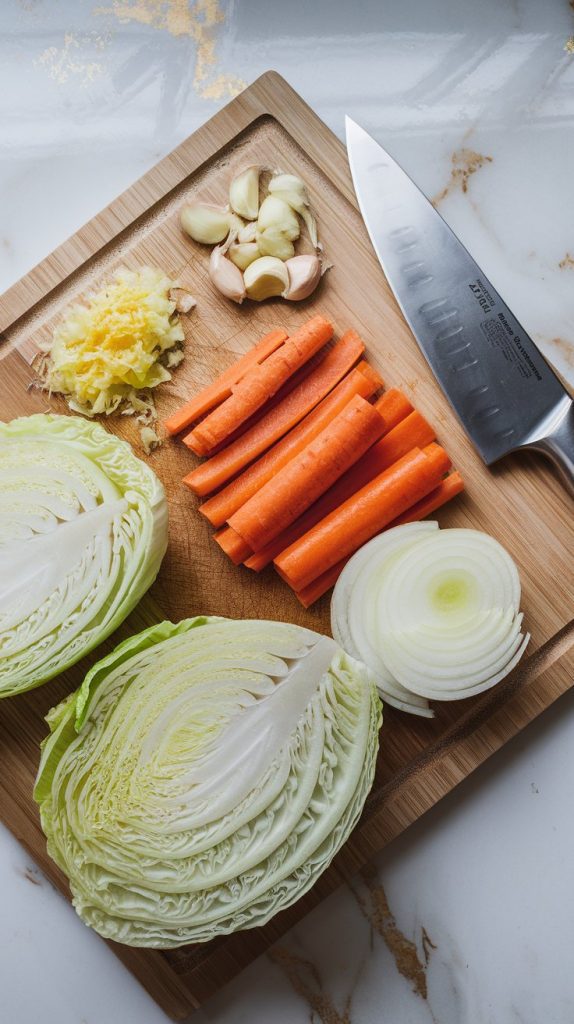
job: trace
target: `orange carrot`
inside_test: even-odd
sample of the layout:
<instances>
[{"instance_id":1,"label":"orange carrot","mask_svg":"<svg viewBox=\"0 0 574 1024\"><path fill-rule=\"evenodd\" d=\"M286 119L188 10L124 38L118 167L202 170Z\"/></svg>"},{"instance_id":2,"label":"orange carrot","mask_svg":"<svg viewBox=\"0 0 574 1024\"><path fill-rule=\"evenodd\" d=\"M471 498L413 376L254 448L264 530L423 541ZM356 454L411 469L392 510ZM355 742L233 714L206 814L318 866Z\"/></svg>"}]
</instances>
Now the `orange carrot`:
<instances>
[{"instance_id":1,"label":"orange carrot","mask_svg":"<svg viewBox=\"0 0 574 1024\"><path fill-rule=\"evenodd\" d=\"M393 429L396 425L413 411L413 406L404 394L399 389L391 388L382 395L375 404L375 406L384 418L387 425L387 430Z\"/></svg>"},{"instance_id":2,"label":"orange carrot","mask_svg":"<svg viewBox=\"0 0 574 1024\"><path fill-rule=\"evenodd\" d=\"M414 505L405 513L395 519L385 527L385 531L406 523L418 521L435 511L457 495L464 489L464 483L460 474L455 470L442 481L433 491ZM348 556L337 563L296 594L297 598L305 608L309 607L332 587L333 587L347 562Z\"/></svg>"},{"instance_id":3,"label":"orange carrot","mask_svg":"<svg viewBox=\"0 0 574 1024\"><path fill-rule=\"evenodd\" d=\"M298 520L263 548L246 560L246 567L259 572L290 545L377 476L412 449L426 447L435 437L434 430L421 414L415 410L405 417L376 444L371 448ZM374 406L382 412L383 404L380 399Z\"/></svg>"},{"instance_id":4,"label":"orange carrot","mask_svg":"<svg viewBox=\"0 0 574 1024\"><path fill-rule=\"evenodd\" d=\"M334 586L339 576L347 562L349 558L344 558L322 574L300 591L296 591L295 595L304 607L308 608L332 587Z\"/></svg>"},{"instance_id":5,"label":"orange carrot","mask_svg":"<svg viewBox=\"0 0 574 1024\"><path fill-rule=\"evenodd\" d=\"M435 488L451 465L445 450L433 443L422 450L415 448L355 494L279 555L274 562L276 569L291 587L299 592L320 575L355 550Z\"/></svg>"},{"instance_id":6,"label":"orange carrot","mask_svg":"<svg viewBox=\"0 0 574 1024\"><path fill-rule=\"evenodd\" d=\"M213 535L215 541L236 565L244 561L252 551L242 538L230 527L226 527Z\"/></svg>"},{"instance_id":7,"label":"orange carrot","mask_svg":"<svg viewBox=\"0 0 574 1024\"><path fill-rule=\"evenodd\" d=\"M389 524L388 529L403 524L418 521L435 511L464 490L464 482L459 472L453 471L432 491Z\"/></svg>"},{"instance_id":8,"label":"orange carrot","mask_svg":"<svg viewBox=\"0 0 574 1024\"><path fill-rule=\"evenodd\" d=\"M231 395L232 386L240 381L250 369L261 363L271 354L279 348L289 336L285 331L277 329L266 334L258 343L223 372L220 376L164 421L164 425L169 435L175 435L215 407Z\"/></svg>"},{"instance_id":9,"label":"orange carrot","mask_svg":"<svg viewBox=\"0 0 574 1024\"><path fill-rule=\"evenodd\" d=\"M253 551L261 548L295 520L351 466L383 433L385 424L383 418L372 405L359 396L355 396L321 433L290 461L229 519L229 525L243 538Z\"/></svg>"},{"instance_id":10,"label":"orange carrot","mask_svg":"<svg viewBox=\"0 0 574 1024\"><path fill-rule=\"evenodd\" d=\"M221 487L297 424L321 401L346 374L364 351L364 344L355 332L347 332L312 372L292 391L249 429L226 448L198 467L185 477L183 482L200 496L204 496Z\"/></svg>"},{"instance_id":11,"label":"orange carrot","mask_svg":"<svg viewBox=\"0 0 574 1024\"><path fill-rule=\"evenodd\" d=\"M382 384L382 380L364 360L342 380L327 397L294 428L238 477L202 505L199 510L214 527L222 526L231 516L313 439L319 434L357 393L367 400Z\"/></svg>"},{"instance_id":12,"label":"orange carrot","mask_svg":"<svg viewBox=\"0 0 574 1024\"><path fill-rule=\"evenodd\" d=\"M186 439L186 443L199 455L206 455L226 438L275 394L286 380L310 359L333 336L332 324L320 316L315 316L304 324L261 364L255 364L231 389L231 395L203 419Z\"/></svg>"}]
</instances>

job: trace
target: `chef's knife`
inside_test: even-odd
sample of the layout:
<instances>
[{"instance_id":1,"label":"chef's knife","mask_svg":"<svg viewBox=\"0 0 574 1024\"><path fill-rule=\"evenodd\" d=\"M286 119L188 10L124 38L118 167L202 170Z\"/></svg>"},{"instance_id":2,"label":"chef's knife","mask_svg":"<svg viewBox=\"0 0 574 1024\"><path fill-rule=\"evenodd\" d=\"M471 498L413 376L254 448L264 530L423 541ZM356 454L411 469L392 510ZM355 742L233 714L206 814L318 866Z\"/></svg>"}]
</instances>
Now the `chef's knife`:
<instances>
[{"instance_id":1,"label":"chef's knife","mask_svg":"<svg viewBox=\"0 0 574 1024\"><path fill-rule=\"evenodd\" d=\"M574 402L539 351L475 261L422 192L384 149L350 118L346 118L347 149L353 181L361 213L380 263L402 311L443 390L487 466L520 447L539 450L553 460L570 492L574 493Z\"/></svg>"}]
</instances>

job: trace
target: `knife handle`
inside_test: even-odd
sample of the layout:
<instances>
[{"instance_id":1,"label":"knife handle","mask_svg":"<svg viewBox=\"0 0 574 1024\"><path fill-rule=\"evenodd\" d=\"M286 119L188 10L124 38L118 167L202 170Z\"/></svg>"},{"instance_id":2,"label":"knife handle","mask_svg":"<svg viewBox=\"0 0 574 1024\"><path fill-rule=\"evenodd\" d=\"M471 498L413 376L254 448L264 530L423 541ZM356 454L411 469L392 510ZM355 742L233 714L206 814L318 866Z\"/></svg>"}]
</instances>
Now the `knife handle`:
<instances>
[{"instance_id":1,"label":"knife handle","mask_svg":"<svg viewBox=\"0 0 574 1024\"><path fill-rule=\"evenodd\" d=\"M564 484L574 497L574 402L570 401L566 406L563 416L553 430L545 437L532 443L528 446L546 455L554 464Z\"/></svg>"}]
</instances>

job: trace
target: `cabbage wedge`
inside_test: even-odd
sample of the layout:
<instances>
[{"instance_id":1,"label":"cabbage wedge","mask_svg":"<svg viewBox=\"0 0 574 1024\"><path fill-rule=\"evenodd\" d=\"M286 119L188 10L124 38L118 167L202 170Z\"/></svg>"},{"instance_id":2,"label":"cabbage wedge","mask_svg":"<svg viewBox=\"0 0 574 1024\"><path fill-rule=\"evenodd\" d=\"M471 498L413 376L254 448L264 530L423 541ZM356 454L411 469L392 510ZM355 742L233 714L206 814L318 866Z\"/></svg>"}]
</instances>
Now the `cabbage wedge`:
<instances>
[{"instance_id":1,"label":"cabbage wedge","mask_svg":"<svg viewBox=\"0 0 574 1024\"><path fill-rule=\"evenodd\" d=\"M127 616L156 577L167 545L167 505L163 487L153 471L134 455L129 445L93 422L76 417L37 414L0 424L0 698L29 690L69 667L107 637Z\"/></svg>"},{"instance_id":2,"label":"cabbage wedge","mask_svg":"<svg viewBox=\"0 0 574 1024\"><path fill-rule=\"evenodd\" d=\"M277 622L198 617L175 624L164 622L129 639L91 669L80 689L48 714L51 735L44 742L35 793L50 854L69 878L76 910L84 922L109 939L136 946L168 948L263 924L309 889L345 841L359 817L374 776L381 708L370 671L344 653L333 640L298 626Z\"/></svg>"}]
</instances>

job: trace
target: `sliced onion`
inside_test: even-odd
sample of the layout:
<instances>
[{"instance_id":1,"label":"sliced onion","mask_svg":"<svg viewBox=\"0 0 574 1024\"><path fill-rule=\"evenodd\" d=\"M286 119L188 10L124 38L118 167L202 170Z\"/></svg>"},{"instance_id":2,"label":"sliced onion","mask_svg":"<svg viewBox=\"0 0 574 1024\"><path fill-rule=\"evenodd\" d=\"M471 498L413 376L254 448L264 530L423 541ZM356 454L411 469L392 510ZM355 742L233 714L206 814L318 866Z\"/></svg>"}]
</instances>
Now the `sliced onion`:
<instances>
[{"instance_id":1,"label":"sliced onion","mask_svg":"<svg viewBox=\"0 0 574 1024\"><path fill-rule=\"evenodd\" d=\"M365 662L374 674L380 694L390 705L423 717L433 717L434 713L429 707L426 699L411 693L394 678L374 641L376 632L375 609L375 599L384 565L397 553L410 547L420 539L438 530L438 523L425 521L410 524L386 531L366 544L349 560L337 582L333 595L331 607L331 624L333 635L339 644L353 656ZM364 600L350 599L355 590L364 595Z\"/></svg>"},{"instance_id":2,"label":"sliced onion","mask_svg":"<svg viewBox=\"0 0 574 1024\"><path fill-rule=\"evenodd\" d=\"M340 644L367 664L375 674L381 696L395 706L419 715L432 715L427 700L453 700L477 694L499 682L520 660L530 637L521 633L520 584L517 568L509 554L494 538L478 531L464 529L438 530L438 524L426 522L397 527L370 541L348 562L334 590L332 605L332 631Z\"/></svg>"}]
</instances>

